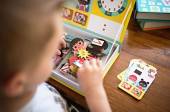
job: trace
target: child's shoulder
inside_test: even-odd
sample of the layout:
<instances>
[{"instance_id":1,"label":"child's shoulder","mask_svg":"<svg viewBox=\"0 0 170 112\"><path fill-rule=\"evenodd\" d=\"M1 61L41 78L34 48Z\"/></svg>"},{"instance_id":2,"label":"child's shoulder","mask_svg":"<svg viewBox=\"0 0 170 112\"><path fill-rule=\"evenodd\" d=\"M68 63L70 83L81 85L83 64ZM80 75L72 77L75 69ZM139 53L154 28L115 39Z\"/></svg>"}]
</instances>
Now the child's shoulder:
<instances>
[{"instance_id":1,"label":"child's shoulder","mask_svg":"<svg viewBox=\"0 0 170 112\"><path fill-rule=\"evenodd\" d=\"M61 96L56 89L45 83L42 84L38 87L36 92L35 94L29 103L22 108L20 112L47 112L47 111L50 112L65 112L66 110L66 104L64 100Z\"/></svg>"}]
</instances>

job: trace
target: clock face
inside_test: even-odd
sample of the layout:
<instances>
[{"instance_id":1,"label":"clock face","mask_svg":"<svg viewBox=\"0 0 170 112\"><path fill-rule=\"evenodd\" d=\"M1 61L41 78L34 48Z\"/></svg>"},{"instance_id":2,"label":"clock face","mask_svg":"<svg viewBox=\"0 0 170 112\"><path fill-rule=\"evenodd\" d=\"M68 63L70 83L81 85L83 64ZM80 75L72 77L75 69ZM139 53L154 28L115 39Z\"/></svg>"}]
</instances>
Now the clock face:
<instances>
[{"instance_id":1,"label":"clock face","mask_svg":"<svg viewBox=\"0 0 170 112\"><path fill-rule=\"evenodd\" d=\"M102 12L106 15L110 16L114 16L118 15L123 12L127 5L127 0L98 0L98 5Z\"/></svg>"}]
</instances>

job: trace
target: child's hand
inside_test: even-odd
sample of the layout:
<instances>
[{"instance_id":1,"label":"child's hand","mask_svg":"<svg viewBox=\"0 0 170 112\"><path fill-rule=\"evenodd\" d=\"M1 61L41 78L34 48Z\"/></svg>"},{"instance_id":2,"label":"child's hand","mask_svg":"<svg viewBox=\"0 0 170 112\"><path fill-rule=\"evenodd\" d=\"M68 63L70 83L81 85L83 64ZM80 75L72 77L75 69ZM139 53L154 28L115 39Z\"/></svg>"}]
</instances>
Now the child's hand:
<instances>
[{"instance_id":1,"label":"child's hand","mask_svg":"<svg viewBox=\"0 0 170 112\"><path fill-rule=\"evenodd\" d=\"M61 53L60 49L65 48L66 48L66 43L64 39L64 36L63 38L59 38L58 43L59 41L56 52L57 55L61 55Z\"/></svg>"},{"instance_id":2,"label":"child's hand","mask_svg":"<svg viewBox=\"0 0 170 112\"><path fill-rule=\"evenodd\" d=\"M103 81L102 74L101 61L93 59L94 60L89 61L85 61L83 65L81 66L83 67L80 67L77 73L77 74L81 88L83 92L88 92L90 90L95 90L100 88L103 87Z\"/></svg>"},{"instance_id":3,"label":"child's hand","mask_svg":"<svg viewBox=\"0 0 170 112\"><path fill-rule=\"evenodd\" d=\"M82 90L85 96L86 100L91 112L111 112L111 109L108 101L107 98L103 85L102 70L99 60L91 60L90 62L88 61L84 62L84 64L79 69L77 74L79 81L80 87L81 85L81 90Z\"/></svg>"}]
</instances>

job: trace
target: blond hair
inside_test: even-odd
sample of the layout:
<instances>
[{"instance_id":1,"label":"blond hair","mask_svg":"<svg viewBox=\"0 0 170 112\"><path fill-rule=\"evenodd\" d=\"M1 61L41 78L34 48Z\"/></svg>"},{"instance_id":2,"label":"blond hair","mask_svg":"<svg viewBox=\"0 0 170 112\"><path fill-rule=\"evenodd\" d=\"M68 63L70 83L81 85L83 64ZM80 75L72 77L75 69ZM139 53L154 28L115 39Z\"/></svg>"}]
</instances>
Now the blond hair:
<instances>
[{"instance_id":1,"label":"blond hair","mask_svg":"<svg viewBox=\"0 0 170 112\"><path fill-rule=\"evenodd\" d=\"M50 40L54 32L54 27L51 21L51 16L56 10L60 5L61 0L4 0L0 1L0 55L0 82L4 81L8 76L9 78L8 74L10 74L13 72L20 70L24 67L31 63L33 63L37 61L49 40Z\"/></svg>"}]
</instances>

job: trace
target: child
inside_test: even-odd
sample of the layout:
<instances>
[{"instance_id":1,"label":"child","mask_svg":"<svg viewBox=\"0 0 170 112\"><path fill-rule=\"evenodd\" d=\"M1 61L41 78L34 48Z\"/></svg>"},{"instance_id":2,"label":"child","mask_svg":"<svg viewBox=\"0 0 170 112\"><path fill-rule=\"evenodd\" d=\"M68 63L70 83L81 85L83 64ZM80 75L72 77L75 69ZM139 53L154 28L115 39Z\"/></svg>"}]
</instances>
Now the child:
<instances>
[{"instance_id":1,"label":"child","mask_svg":"<svg viewBox=\"0 0 170 112\"><path fill-rule=\"evenodd\" d=\"M63 34L62 25L62 20L60 16L60 11L62 4L63 0L1 0L0 3L0 63L0 112L18 112L16 111L25 112L60 112L67 111L65 104L59 94L57 94L57 91L50 87L46 86L46 84L40 84L48 79L53 67L53 63L52 58L55 54L57 49L59 56L60 54L59 48L65 47L65 42L63 38L61 38ZM104 90L102 78L100 65L98 61L92 59L92 61L84 63L82 67L78 71L78 77L81 88L86 98L88 104L91 111L96 112L110 112L111 110Z\"/></svg>"}]
</instances>

